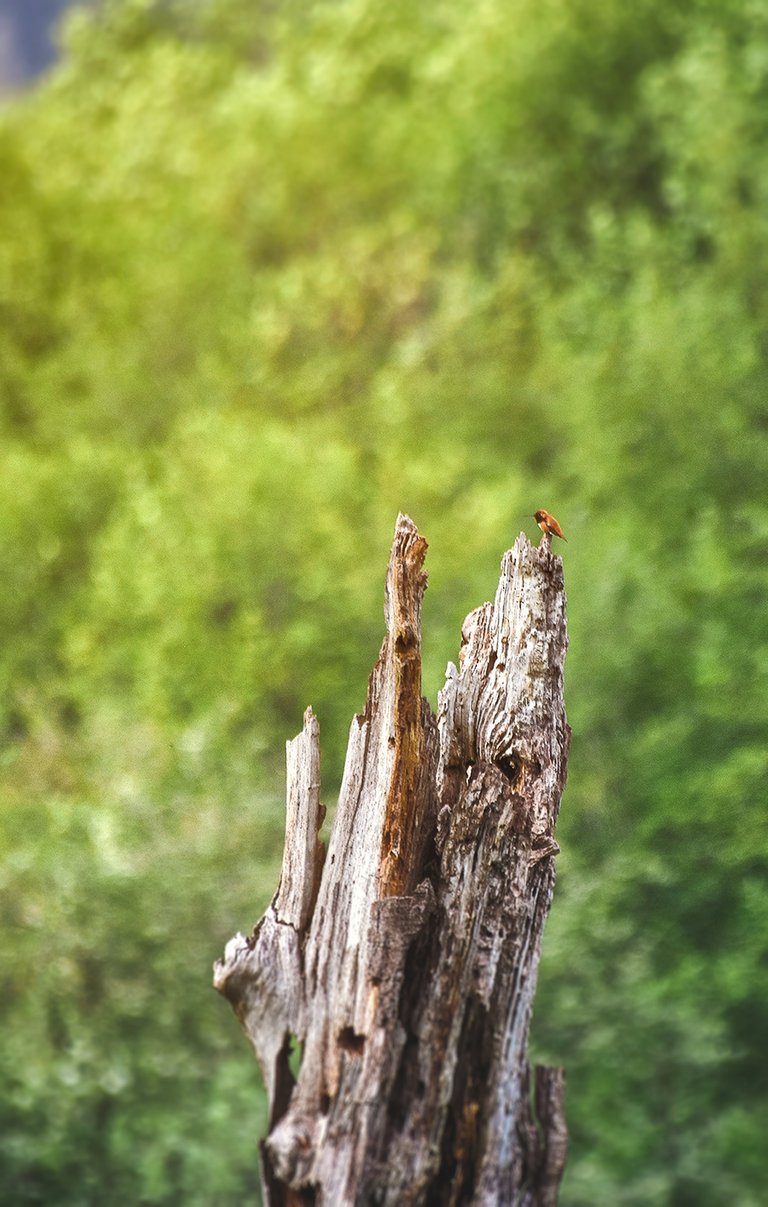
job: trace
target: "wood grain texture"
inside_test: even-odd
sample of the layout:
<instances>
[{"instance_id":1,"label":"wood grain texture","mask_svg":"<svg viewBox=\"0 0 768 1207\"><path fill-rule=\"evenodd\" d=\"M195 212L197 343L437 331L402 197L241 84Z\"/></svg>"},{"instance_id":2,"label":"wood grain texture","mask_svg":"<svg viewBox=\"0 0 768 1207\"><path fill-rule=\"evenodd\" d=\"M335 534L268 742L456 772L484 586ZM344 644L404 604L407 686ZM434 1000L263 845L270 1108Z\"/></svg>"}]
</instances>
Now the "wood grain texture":
<instances>
[{"instance_id":1,"label":"wood grain texture","mask_svg":"<svg viewBox=\"0 0 768 1207\"><path fill-rule=\"evenodd\" d=\"M503 559L496 600L471 612L463 628L459 667L449 666L436 717L421 696L421 621L426 543L408 516L399 516L384 589L387 634L369 682L365 710L353 720L339 802L325 862L316 836L321 822L318 722L308 709L302 734L288 745L288 813L281 883L271 906L249 940L237 935L216 967L215 984L231 1001L255 1049L270 1099L270 1132L261 1148L265 1198L272 1207L299 1201L342 1207L346 1204L507 1204L554 1205L567 1149L561 1070L538 1070L532 1099L526 1046L542 936L554 886L555 825L565 778L569 734L563 706L563 668L567 643L562 565L545 536L537 550L522 535ZM304 1045L297 1082L287 1065L292 1035Z\"/></svg>"}]
</instances>

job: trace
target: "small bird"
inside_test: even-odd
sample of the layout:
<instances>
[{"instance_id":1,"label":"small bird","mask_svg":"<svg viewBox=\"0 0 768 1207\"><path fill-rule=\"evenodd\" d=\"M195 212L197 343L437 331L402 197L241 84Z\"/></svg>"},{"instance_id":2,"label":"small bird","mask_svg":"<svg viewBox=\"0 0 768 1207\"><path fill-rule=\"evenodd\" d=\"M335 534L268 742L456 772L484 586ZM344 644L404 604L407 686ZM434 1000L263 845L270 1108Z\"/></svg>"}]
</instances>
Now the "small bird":
<instances>
[{"instance_id":1,"label":"small bird","mask_svg":"<svg viewBox=\"0 0 768 1207\"><path fill-rule=\"evenodd\" d=\"M549 513L543 509L538 509L533 517L539 527L546 536L550 536L555 535L567 542L567 540L557 520Z\"/></svg>"}]
</instances>

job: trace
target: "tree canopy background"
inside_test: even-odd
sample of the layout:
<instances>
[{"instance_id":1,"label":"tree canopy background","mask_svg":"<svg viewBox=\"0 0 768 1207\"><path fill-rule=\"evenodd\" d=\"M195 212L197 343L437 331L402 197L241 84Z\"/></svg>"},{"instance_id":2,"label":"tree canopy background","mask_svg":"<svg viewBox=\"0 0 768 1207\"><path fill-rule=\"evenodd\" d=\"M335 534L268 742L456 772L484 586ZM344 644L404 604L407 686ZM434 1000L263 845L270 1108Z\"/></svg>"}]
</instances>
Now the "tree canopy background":
<instances>
[{"instance_id":1,"label":"tree canopy background","mask_svg":"<svg viewBox=\"0 0 768 1207\"><path fill-rule=\"evenodd\" d=\"M434 699L466 612L493 594L500 556L534 508L547 506L563 523L571 640L566 687L574 740L559 837L563 848L533 1027L539 1056L567 1065L572 1148L561 1201L568 1207L759 1205L768 1176L768 840L764 799L768 766L768 322L768 9L753 0L491 0L433 3L114 0L68 20L63 61L44 84L0 114L0 555L2 775L0 1157L5 1192L14 1204L256 1204L256 1139L265 1122L255 1068L234 1020L209 987L209 966L235 928L248 929L274 890L282 838L282 750L311 701L322 723L325 801L338 787L347 731L380 641L382 579L396 511L408 510L429 540L425 690Z\"/></svg>"}]
</instances>

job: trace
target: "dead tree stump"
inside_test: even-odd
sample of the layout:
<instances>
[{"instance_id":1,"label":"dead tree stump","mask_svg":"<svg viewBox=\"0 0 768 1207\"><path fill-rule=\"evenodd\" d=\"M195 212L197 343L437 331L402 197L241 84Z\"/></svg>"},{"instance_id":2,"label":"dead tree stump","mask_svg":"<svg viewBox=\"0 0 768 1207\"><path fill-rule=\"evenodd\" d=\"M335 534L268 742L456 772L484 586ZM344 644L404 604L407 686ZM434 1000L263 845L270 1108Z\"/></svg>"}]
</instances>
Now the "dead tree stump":
<instances>
[{"instance_id":1,"label":"dead tree stump","mask_svg":"<svg viewBox=\"0 0 768 1207\"><path fill-rule=\"evenodd\" d=\"M288 791L286 836L280 885L271 905L249 939L236 935L215 967L215 985L231 1002L256 1052L270 1104L269 1134L260 1147L266 1204L437 1206L462 1204L548 1206L556 1203L567 1149L563 1070L539 1067L531 1077L527 1059L528 1032L542 936L554 886L555 824L565 780L569 734L563 703L563 666L567 643L562 565L545 536L537 550L522 534L503 558L496 599L471 612L463 627L459 670L450 663L436 718L421 694L421 606L427 578L422 568L427 546L408 516L398 517L385 590L386 637L369 682L365 711L352 721L344 778L326 858L317 836L325 813L320 801L318 722L308 708L302 733L287 745ZM295 1081L288 1061L293 1042L301 1044L301 1069Z\"/></svg>"}]
</instances>

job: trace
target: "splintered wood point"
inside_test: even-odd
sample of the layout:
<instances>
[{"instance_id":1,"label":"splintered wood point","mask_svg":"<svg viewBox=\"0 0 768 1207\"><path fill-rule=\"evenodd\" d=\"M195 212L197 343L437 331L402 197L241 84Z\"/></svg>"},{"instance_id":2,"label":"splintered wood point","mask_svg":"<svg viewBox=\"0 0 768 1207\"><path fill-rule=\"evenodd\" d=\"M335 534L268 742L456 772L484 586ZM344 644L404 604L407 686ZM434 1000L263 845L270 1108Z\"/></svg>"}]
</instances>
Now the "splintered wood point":
<instances>
[{"instance_id":1,"label":"splintered wood point","mask_svg":"<svg viewBox=\"0 0 768 1207\"><path fill-rule=\"evenodd\" d=\"M261 1147L264 1196L269 1207L303 1202L332 1207L468 1204L550 1207L555 1204L567 1152L563 1071L528 1068L527 1042L543 927L552 900L557 846L554 830L565 780L569 733L563 705L563 668L567 643L562 563L545 542L535 550L523 534L504 556L495 601L472 611L463 627L459 666L449 665L436 716L421 695L421 617L427 544L408 516L398 516L385 584L385 638L370 678L365 708L352 722L339 801L326 857L317 836L324 814L320 799L318 721L308 708L302 733L287 745L288 779L286 837L280 883L272 904L248 940L236 935L215 967L215 986L230 1000L256 1052L270 1102L269 1132ZM293 1041L303 1046L297 1079L288 1062Z\"/></svg>"}]
</instances>

